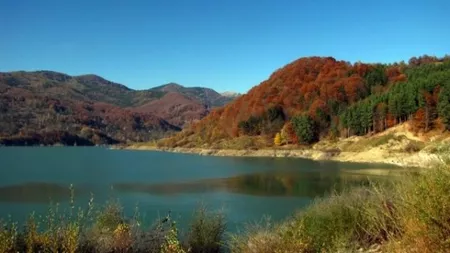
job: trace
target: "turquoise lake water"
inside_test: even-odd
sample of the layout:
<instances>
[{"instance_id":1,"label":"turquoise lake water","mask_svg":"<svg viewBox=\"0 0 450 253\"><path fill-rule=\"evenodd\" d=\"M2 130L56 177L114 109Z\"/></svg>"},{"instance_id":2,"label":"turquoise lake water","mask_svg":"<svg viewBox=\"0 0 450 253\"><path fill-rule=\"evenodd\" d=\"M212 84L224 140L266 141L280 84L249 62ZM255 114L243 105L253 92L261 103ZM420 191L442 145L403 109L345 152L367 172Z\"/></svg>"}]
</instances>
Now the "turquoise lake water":
<instances>
[{"instance_id":1,"label":"turquoise lake water","mask_svg":"<svg viewBox=\"0 0 450 253\"><path fill-rule=\"evenodd\" d=\"M119 200L125 209L125 213L132 215L137 205L144 222L150 223L159 217L164 217L169 210L184 229L194 210L202 203L214 210L222 209L227 218L229 231L237 231L246 223L258 221L268 215L274 220L281 220L310 204L313 199L344 188L380 178L379 176L368 176L363 171L392 170L396 168L384 165L329 162L322 162L292 158L263 158L215 157L159 152L117 150L95 147L0 147L0 218L7 219L11 215L13 220L24 221L29 213L45 214L51 202L60 203L62 207L67 206L70 199L70 184L74 186L76 203L82 206L86 205L92 194L96 203L102 204L111 199Z\"/></svg>"}]
</instances>

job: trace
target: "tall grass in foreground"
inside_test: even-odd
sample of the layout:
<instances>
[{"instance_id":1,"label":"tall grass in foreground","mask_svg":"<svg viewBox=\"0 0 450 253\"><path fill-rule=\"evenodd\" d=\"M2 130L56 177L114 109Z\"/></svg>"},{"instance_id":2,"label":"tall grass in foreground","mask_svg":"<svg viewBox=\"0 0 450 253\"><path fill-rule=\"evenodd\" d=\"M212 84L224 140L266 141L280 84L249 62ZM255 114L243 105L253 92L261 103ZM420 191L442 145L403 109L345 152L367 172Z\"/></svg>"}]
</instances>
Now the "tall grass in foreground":
<instances>
[{"instance_id":1,"label":"tall grass in foreground","mask_svg":"<svg viewBox=\"0 0 450 253\"><path fill-rule=\"evenodd\" d=\"M186 237L186 247L190 252L207 253L217 253L222 252L224 247L223 236L225 232L226 227L225 218L222 212L217 212L215 213L209 212L206 206L202 205L195 213L190 225L188 233Z\"/></svg>"},{"instance_id":2,"label":"tall grass in foreground","mask_svg":"<svg viewBox=\"0 0 450 253\"><path fill-rule=\"evenodd\" d=\"M373 184L369 187L353 189L318 200L308 208L281 224L253 227L243 236L234 236L230 247L233 252L277 253L286 252L422 252L450 252L450 167L443 166L431 169L427 169L418 175L408 175L388 186Z\"/></svg>"},{"instance_id":3,"label":"tall grass in foreground","mask_svg":"<svg viewBox=\"0 0 450 253\"><path fill-rule=\"evenodd\" d=\"M55 252L73 253L90 252L103 253L124 252L128 253L141 252L181 253L188 252L216 253L223 250L223 237L225 229L225 221L224 216L218 213L210 212L203 206L196 211L188 232L185 236L185 241L180 241L181 237L177 229L176 222L168 216L162 220L157 221L148 228L142 228L137 208L134 217L126 217L120 204L115 201L109 202L102 206L95 206L92 197L85 209L74 206L73 189L69 208L61 211L59 205L51 205L46 216L41 217L31 214L25 226L21 228L13 220L0 221L0 253L26 252L27 253L42 252L57 253Z\"/></svg>"}]
</instances>

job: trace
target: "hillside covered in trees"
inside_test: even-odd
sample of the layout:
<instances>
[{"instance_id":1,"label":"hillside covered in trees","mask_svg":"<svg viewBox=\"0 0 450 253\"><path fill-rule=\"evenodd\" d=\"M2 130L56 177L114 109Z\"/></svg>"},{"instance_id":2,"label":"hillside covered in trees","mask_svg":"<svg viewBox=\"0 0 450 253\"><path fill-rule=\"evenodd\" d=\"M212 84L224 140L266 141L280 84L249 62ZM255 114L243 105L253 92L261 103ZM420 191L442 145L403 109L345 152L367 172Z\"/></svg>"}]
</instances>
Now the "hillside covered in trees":
<instances>
[{"instance_id":1,"label":"hillside covered in trees","mask_svg":"<svg viewBox=\"0 0 450 253\"><path fill-rule=\"evenodd\" d=\"M222 148L227 140L249 137L258 137L264 140L264 146L291 144L310 144L324 138L348 137L354 135L363 135L380 132L405 121L410 121L415 131L426 132L434 128L450 129L450 57L436 58L438 57L425 56L411 58L408 63L380 64L349 63L332 58L312 57L299 59L274 72L269 79L254 87L246 94L224 107L214 110L205 118L191 127L172 137L161 141L159 145L172 147L177 146L191 147L198 146ZM251 147L255 144L249 141L247 147ZM249 140L258 138L245 138Z\"/></svg>"},{"instance_id":2,"label":"hillside covered in trees","mask_svg":"<svg viewBox=\"0 0 450 253\"><path fill-rule=\"evenodd\" d=\"M223 105L233 99L221 95L213 90L199 87L188 88L175 84L168 84L146 90L132 90L123 85L108 81L96 75L70 76L65 74L48 71L26 72L18 72L0 73L0 145L50 145L54 144L75 145L113 144L120 143L152 140L180 130L186 124L199 120L208 114L212 107Z\"/></svg>"}]
</instances>

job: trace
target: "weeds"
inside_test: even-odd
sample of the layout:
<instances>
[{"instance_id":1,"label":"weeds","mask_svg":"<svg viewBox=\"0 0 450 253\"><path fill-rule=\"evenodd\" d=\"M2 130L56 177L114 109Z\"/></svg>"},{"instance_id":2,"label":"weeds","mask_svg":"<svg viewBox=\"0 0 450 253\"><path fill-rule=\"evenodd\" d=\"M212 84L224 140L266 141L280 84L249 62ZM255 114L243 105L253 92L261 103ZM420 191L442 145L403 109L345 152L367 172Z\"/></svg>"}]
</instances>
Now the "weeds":
<instances>
[{"instance_id":1,"label":"weeds","mask_svg":"<svg viewBox=\"0 0 450 253\"><path fill-rule=\"evenodd\" d=\"M306 243L302 241L302 237L296 234L302 230L296 229L292 229L290 226L290 222L286 222L281 224L273 224L269 217L264 217L261 222L247 225L245 229L247 232L231 235L230 242L229 244L231 252L273 253L296 252L301 252L307 247Z\"/></svg>"},{"instance_id":2,"label":"weeds","mask_svg":"<svg viewBox=\"0 0 450 253\"><path fill-rule=\"evenodd\" d=\"M421 173L404 176L401 181L395 181L390 185L379 185L373 184L368 187L354 189L322 199L318 199L309 207L288 220L281 224L250 229L242 236L233 238L231 246L234 252L355 252L360 250L377 248L386 252L450 252L450 167L441 167L425 170Z\"/></svg>"},{"instance_id":3,"label":"weeds","mask_svg":"<svg viewBox=\"0 0 450 253\"><path fill-rule=\"evenodd\" d=\"M426 148L428 152L432 153L433 154L443 155L450 156L450 142L443 142L439 143L436 143L431 145Z\"/></svg>"},{"instance_id":4,"label":"weeds","mask_svg":"<svg viewBox=\"0 0 450 253\"><path fill-rule=\"evenodd\" d=\"M192 252L205 253L217 253L221 252L222 246L224 245L223 236L226 229L226 225L225 218L222 212L213 213L208 211L207 206L202 205L198 209L194 214L193 219L192 219L187 237L186 247Z\"/></svg>"},{"instance_id":5,"label":"weeds","mask_svg":"<svg viewBox=\"0 0 450 253\"><path fill-rule=\"evenodd\" d=\"M415 141L409 141L407 145L404 147L404 151L408 153L413 153L418 152L424 148L425 146L425 144L421 142Z\"/></svg>"},{"instance_id":6,"label":"weeds","mask_svg":"<svg viewBox=\"0 0 450 253\"><path fill-rule=\"evenodd\" d=\"M71 185L71 195L68 209L61 210L59 204L51 204L46 215L42 217L31 213L23 229L19 229L17 223L11 220L0 222L0 253L24 252L28 253L43 252L55 253L59 252L70 253L77 253L88 252L105 253L124 252L128 253L141 252L156 252L173 253L202 252L206 253L213 252L221 252L224 246L222 241L225 228L224 216L214 213L210 213L204 208L199 209L194 216L186 243L181 243L176 223L168 217L163 221L155 222L150 228L142 228L139 219L139 212L137 206L134 216L130 218L126 217L120 204L116 201L109 201L103 206L95 207L93 196L89 201L86 209L77 208L74 201L74 191Z\"/></svg>"},{"instance_id":7,"label":"weeds","mask_svg":"<svg viewBox=\"0 0 450 253\"><path fill-rule=\"evenodd\" d=\"M0 252L9 252L13 251L18 235L17 227L17 223L11 222L6 223L0 222Z\"/></svg>"}]
</instances>

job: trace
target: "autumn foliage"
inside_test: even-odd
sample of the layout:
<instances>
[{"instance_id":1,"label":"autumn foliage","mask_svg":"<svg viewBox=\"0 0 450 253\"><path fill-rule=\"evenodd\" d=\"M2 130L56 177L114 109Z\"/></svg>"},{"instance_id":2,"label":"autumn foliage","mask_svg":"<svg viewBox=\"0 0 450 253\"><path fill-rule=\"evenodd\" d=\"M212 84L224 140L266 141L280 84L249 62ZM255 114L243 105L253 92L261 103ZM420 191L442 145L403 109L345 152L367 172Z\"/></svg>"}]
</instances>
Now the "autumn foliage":
<instances>
[{"instance_id":1,"label":"autumn foliage","mask_svg":"<svg viewBox=\"0 0 450 253\"><path fill-rule=\"evenodd\" d=\"M18 71L0 73L0 145L51 145L55 144L72 145L96 145L146 141L153 140L166 136L205 117L211 109L225 104L234 99L234 95L224 96L209 88L195 87L186 87L173 83L166 84L146 90L132 90L123 85L109 81L95 75L72 76L50 71L38 71L32 72Z\"/></svg>"},{"instance_id":2,"label":"autumn foliage","mask_svg":"<svg viewBox=\"0 0 450 253\"><path fill-rule=\"evenodd\" d=\"M299 59L274 72L269 79L254 87L247 93L228 105L213 112L193 127L189 135L196 135L207 143L212 143L218 140L248 135L267 136L272 138L287 125L297 116L303 115L305 119L311 119L312 131L302 131L298 129L289 132L310 132L315 135L310 137L303 136L290 139L304 139L308 142L333 135L345 137L352 135L362 135L372 132L379 132L407 120L413 119L419 130L427 131L433 127L433 121L442 116L438 114L438 108L448 108L443 105L439 107L438 100L447 101L448 96L441 95L440 87L449 86L450 74L450 61L446 58L441 59L426 56L413 59L411 63L379 64L350 63L329 57L312 57ZM273 123L267 116L276 108L282 122ZM297 121L297 125L311 125L302 124L309 121ZM187 137L184 132L179 138Z\"/></svg>"}]
</instances>

